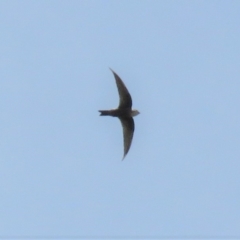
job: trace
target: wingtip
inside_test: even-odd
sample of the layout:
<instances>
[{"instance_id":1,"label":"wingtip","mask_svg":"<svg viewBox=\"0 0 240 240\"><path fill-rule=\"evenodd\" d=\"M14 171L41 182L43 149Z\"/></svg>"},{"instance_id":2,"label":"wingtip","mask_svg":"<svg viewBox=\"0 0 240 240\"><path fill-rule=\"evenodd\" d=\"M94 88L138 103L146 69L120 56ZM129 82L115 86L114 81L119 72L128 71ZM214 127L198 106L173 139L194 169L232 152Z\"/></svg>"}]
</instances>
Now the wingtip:
<instances>
[{"instance_id":1,"label":"wingtip","mask_svg":"<svg viewBox=\"0 0 240 240\"><path fill-rule=\"evenodd\" d=\"M109 67L110 71L114 74L116 73Z\"/></svg>"},{"instance_id":2,"label":"wingtip","mask_svg":"<svg viewBox=\"0 0 240 240\"><path fill-rule=\"evenodd\" d=\"M123 156L122 161L124 160L127 154L126 152Z\"/></svg>"}]
</instances>

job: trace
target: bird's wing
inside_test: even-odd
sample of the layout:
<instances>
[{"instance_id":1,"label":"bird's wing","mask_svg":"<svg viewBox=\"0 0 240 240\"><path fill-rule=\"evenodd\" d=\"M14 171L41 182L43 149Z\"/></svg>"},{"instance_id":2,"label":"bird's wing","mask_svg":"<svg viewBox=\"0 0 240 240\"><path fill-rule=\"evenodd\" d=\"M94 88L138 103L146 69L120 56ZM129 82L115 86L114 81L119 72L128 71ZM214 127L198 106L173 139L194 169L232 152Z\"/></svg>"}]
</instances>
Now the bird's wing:
<instances>
[{"instance_id":1,"label":"bird's wing","mask_svg":"<svg viewBox=\"0 0 240 240\"><path fill-rule=\"evenodd\" d=\"M127 154L130 148L134 132L134 121L132 117L128 118L119 117L120 120L122 125L123 131L124 148L124 154L123 159Z\"/></svg>"},{"instance_id":2,"label":"bird's wing","mask_svg":"<svg viewBox=\"0 0 240 240\"><path fill-rule=\"evenodd\" d=\"M113 73L116 81L116 84L118 89L120 100L118 109L119 108L131 108L132 106L132 99L130 94L127 89L125 85L119 76L110 68L110 69Z\"/></svg>"}]
</instances>

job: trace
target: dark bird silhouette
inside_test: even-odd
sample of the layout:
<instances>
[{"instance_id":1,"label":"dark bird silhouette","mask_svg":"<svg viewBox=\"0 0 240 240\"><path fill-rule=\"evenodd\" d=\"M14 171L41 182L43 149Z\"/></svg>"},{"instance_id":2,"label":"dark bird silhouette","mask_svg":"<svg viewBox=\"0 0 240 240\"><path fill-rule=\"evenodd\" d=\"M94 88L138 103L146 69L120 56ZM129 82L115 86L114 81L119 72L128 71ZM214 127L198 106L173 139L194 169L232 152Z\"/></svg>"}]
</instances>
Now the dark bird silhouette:
<instances>
[{"instance_id":1,"label":"dark bird silhouette","mask_svg":"<svg viewBox=\"0 0 240 240\"><path fill-rule=\"evenodd\" d=\"M137 110L132 109L132 99L130 94L128 90L123 82L119 76L110 68L110 69L114 75L116 83L118 89L119 97L120 99L118 108L109 110L99 110L100 114L100 116L108 116L117 117L120 119L122 126L123 130L124 150L123 160L124 158L127 154L130 148L133 137L134 131L134 122L133 117L139 114L139 111Z\"/></svg>"}]
</instances>

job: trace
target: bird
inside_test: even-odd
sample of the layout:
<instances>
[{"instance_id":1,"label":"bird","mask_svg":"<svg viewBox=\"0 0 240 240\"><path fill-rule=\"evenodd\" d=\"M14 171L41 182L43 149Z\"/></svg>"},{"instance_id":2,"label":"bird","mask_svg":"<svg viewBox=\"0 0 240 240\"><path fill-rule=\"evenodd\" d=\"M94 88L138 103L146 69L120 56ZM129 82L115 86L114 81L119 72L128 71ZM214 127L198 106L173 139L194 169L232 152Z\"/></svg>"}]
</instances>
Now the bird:
<instances>
[{"instance_id":1,"label":"bird","mask_svg":"<svg viewBox=\"0 0 240 240\"><path fill-rule=\"evenodd\" d=\"M130 94L127 88L124 83L118 75L110 68L114 76L116 83L119 95L119 103L118 108L113 109L109 110L99 110L100 114L100 116L107 116L118 117L121 123L123 131L123 138L124 152L122 160L124 160L125 157L130 149L133 137L135 126L133 118L134 117L141 113L136 109L132 109L132 99Z\"/></svg>"}]
</instances>

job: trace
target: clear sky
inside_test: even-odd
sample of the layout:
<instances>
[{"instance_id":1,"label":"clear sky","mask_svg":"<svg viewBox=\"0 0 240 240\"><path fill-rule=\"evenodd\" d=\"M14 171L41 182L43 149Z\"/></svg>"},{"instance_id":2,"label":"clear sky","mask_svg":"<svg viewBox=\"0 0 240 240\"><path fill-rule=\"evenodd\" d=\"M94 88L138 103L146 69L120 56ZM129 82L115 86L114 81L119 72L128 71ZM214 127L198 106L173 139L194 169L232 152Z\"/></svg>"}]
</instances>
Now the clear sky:
<instances>
[{"instance_id":1,"label":"clear sky","mask_svg":"<svg viewBox=\"0 0 240 240\"><path fill-rule=\"evenodd\" d=\"M154 1L132 0L62 1L58 0L20 1L1 0L0 8L0 164L0 237L19 236L29 236L44 237L48 236L111 237L161 237L240 237L240 42L240 1L228 0L175 0ZM135 133L132 146L125 160L121 161L123 154L122 128L119 120L111 117L100 117L98 110L118 107L118 94L113 75L108 67L116 71L128 87L133 99L133 106L142 113L135 118Z\"/></svg>"}]
</instances>

